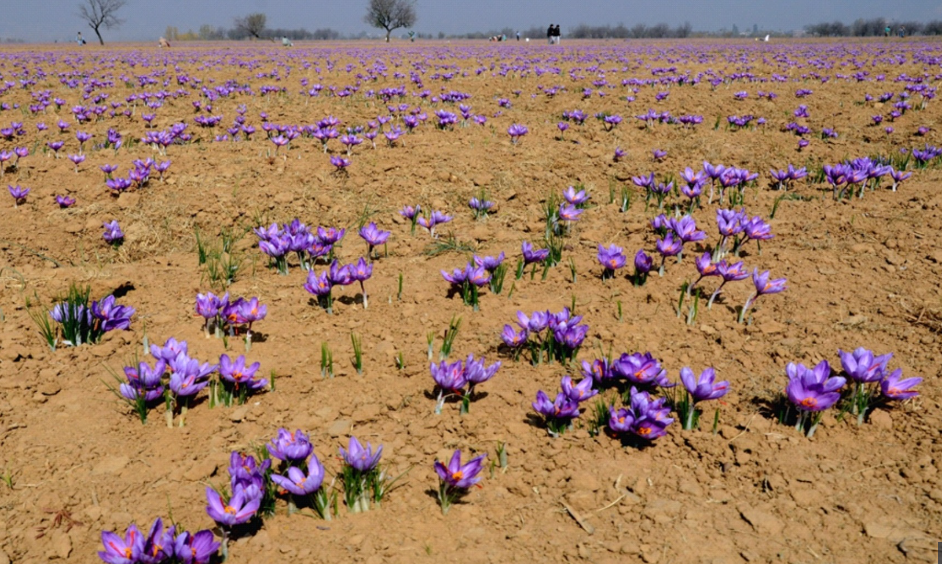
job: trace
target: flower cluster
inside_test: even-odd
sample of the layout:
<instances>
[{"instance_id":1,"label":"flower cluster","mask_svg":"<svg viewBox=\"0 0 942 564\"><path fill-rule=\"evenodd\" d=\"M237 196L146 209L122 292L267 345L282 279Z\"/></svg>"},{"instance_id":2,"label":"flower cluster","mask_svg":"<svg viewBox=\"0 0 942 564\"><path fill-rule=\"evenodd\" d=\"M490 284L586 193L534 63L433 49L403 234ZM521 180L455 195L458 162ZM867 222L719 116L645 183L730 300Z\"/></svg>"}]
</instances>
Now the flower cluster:
<instances>
[{"instance_id":1,"label":"flower cluster","mask_svg":"<svg viewBox=\"0 0 942 564\"><path fill-rule=\"evenodd\" d=\"M252 341L252 325L256 322L264 319L267 315L267 305L261 304L257 296L247 299L240 297L231 301L228 292L220 297L210 292L196 295L195 308L196 313L205 320L204 328L207 336L214 330L217 337L222 337L226 332L231 337L244 333L247 349Z\"/></svg>"},{"instance_id":2,"label":"flower cluster","mask_svg":"<svg viewBox=\"0 0 942 564\"><path fill-rule=\"evenodd\" d=\"M98 552L99 558L107 564L167 564L174 563L197 564L207 564L213 560L220 547L220 542L216 541L211 530L201 530L194 534L184 530L178 534L176 524L164 530L162 518L157 518L146 536L133 523L128 527L123 538L112 531L102 531L101 538L104 550Z\"/></svg>"},{"instance_id":3,"label":"flower cluster","mask_svg":"<svg viewBox=\"0 0 942 564\"><path fill-rule=\"evenodd\" d=\"M549 362L556 360L562 363L574 359L588 332L589 326L581 323L582 316L572 315L568 307L557 313L546 311L536 311L529 316L518 310L517 319L519 330L510 325L505 325L501 335L504 344L512 350L516 361L523 348L529 348L531 364L541 364L545 356Z\"/></svg>"},{"instance_id":4,"label":"flower cluster","mask_svg":"<svg viewBox=\"0 0 942 564\"><path fill-rule=\"evenodd\" d=\"M44 317L37 320L44 338L53 351L59 343L69 346L78 346L88 343L97 343L106 332L117 330L128 330L135 311L134 307L118 305L114 296L110 295L99 301L95 300L90 303L90 290L87 286L83 289L72 286L67 295L48 312L48 316L56 325L51 325Z\"/></svg>"},{"instance_id":5,"label":"flower cluster","mask_svg":"<svg viewBox=\"0 0 942 564\"><path fill-rule=\"evenodd\" d=\"M253 230L259 241L259 249L270 258L271 265L277 268L281 274L288 274L288 255L293 252L297 255L300 267L305 270L310 270L319 259L329 262L333 259L333 249L344 237L346 229L318 227L315 231L298 220L294 219L291 223L279 225L274 223L267 227L258 227Z\"/></svg>"},{"instance_id":6,"label":"flower cluster","mask_svg":"<svg viewBox=\"0 0 942 564\"><path fill-rule=\"evenodd\" d=\"M788 381L784 392L790 404L798 411L795 428L812 437L821 419L822 412L836 405L842 398L848 403L848 411L857 416L858 424L862 423L867 415L879 401L902 401L916 397L919 393L914 389L923 378L902 378L901 368L888 373L887 366L893 355L889 354L877 356L870 351L861 347L852 352L838 351L844 376L832 375L832 368L826 359L811 369L800 363L789 363L786 369ZM854 385L842 395L842 390L849 379ZM787 409L779 418L784 422L789 414Z\"/></svg>"},{"instance_id":7,"label":"flower cluster","mask_svg":"<svg viewBox=\"0 0 942 564\"><path fill-rule=\"evenodd\" d=\"M361 257L356 263L341 265L336 259L319 275L312 269L308 272L307 280L303 286L306 291L316 297L318 304L326 310L328 314L333 314L333 288L337 286L345 286L356 282L360 284L363 301L364 309L368 308L368 300L364 282L372 276L373 264Z\"/></svg>"},{"instance_id":8,"label":"flower cluster","mask_svg":"<svg viewBox=\"0 0 942 564\"><path fill-rule=\"evenodd\" d=\"M535 411L542 416L550 436L557 437L572 427L572 421L580 416L580 404L598 394L597 390L593 388L594 380L591 376L586 376L577 384L573 384L571 377L567 375L562 378L560 383L561 391L556 395L555 399L551 401L546 393L539 389L536 395L536 400L532 405Z\"/></svg>"},{"instance_id":9,"label":"flower cluster","mask_svg":"<svg viewBox=\"0 0 942 564\"><path fill-rule=\"evenodd\" d=\"M437 364L431 363L430 368L431 376L439 390L435 413L440 414L446 400L451 397L460 398L461 405L460 413L468 413L470 404L474 396L475 387L491 379L501 367L500 361L487 365L484 358L475 359L472 353L464 362L460 360L453 363L448 363L444 360Z\"/></svg>"}]
</instances>

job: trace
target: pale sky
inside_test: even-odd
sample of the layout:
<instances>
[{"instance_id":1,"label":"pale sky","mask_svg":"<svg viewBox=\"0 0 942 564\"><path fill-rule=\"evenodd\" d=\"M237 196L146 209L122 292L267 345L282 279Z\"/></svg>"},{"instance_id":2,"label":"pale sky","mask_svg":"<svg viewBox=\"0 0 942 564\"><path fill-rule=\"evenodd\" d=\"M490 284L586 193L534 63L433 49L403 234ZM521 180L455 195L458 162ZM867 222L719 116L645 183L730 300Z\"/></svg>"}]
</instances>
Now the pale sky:
<instances>
[{"instance_id":1,"label":"pale sky","mask_svg":"<svg viewBox=\"0 0 942 564\"><path fill-rule=\"evenodd\" d=\"M882 17L900 21L942 19L942 0L514 0L417 0L418 22L414 30L424 33L459 33L494 30L506 27L521 29L555 23L562 25L562 31L579 24L599 25L623 23L629 27L638 23L654 24L663 22L673 26L689 21L694 30L712 31L737 25L744 32L756 24L763 29L782 31L797 30L808 24L838 20L849 23L858 18ZM234 17L258 11L267 14L270 28L305 28L309 30L328 27L348 35L371 30L361 21L368 0L129 0L119 15L126 21L120 28L102 31L106 41L151 41L162 35L167 26L176 26L181 33L189 29L196 31L201 24L230 28ZM0 0L0 39L11 37L37 42L68 41L80 30L91 40L95 35L76 14L80 0Z\"/></svg>"}]
</instances>

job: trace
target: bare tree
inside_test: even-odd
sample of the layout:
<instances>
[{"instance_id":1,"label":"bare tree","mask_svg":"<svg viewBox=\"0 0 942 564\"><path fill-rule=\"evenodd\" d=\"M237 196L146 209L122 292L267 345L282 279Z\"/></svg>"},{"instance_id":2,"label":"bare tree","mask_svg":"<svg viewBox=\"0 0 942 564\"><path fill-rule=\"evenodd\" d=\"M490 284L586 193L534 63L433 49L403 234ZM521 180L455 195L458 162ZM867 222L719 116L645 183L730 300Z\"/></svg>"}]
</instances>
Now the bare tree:
<instances>
[{"instance_id":1,"label":"bare tree","mask_svg":"<svg viewBox=\"0 0 942 564\"><path fill-rule=\"evenodd\" d=\"M126 4L126 0L85 0L79 6L79 10L78 15L87 22L96 34L101 45L105 45L104 44L100 31L102 27L109 29L119 26L124 21L117 17L117 12Z\"/></svg>"},{"instance_id":2,"label":"bare tree","mask_svg":"<svg viewBox=\"0 0 942 564\"><path fill-rule=\"evenodd\" d=\"M257 39L261 39L261 33L265 30L267 19L266 15L262 13L253 13L246 16L234 19L234 25L235 29Z\"/></svg>"},{"instance_id":3,"label":"bare tree","mask_svg":"<svg viewBox=\"0 0 942 564\"><path fill-rule=\"evenodd\" d=\"M389 42L391 32L396 29L413 26L417 19L414 6L416 0L369 0L367 12L363 20L372 27L386 29L385 41Z\"/></svg>"}]
</instances>

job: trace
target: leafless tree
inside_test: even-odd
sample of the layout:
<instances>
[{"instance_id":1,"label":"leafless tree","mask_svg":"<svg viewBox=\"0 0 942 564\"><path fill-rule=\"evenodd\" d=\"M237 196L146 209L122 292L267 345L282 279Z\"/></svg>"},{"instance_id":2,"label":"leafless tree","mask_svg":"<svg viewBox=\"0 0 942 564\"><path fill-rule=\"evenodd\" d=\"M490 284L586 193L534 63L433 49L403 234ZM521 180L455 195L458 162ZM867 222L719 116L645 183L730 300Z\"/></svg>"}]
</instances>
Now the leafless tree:
<instances>
[{"instance_id":1,"label":"leafless tree","mask_svg":"<svg viewBox=\"0 0 942 564\"><path fill-rule=\"evenodd\" d=\"M78 15L87 22L96 34L101 45L105 45L104 44L100 31L101 28L109 29L120 26L123 21L117 17L117 12L126 4L126 0L84 0L79 6L79 10Z\"/></svg>"},{"instance_id":2,"label":"leafless tree","mask_svg":"<svg viewBox=\"0 0 942 564\"><path fill-rule=\"evenodd\" d=\"M266 15L262 13L253 13L246 16L234 19L234 25L235 29L257 39L261 39L261 34L265 29L267 21Z\"/></svg>"},{"instance_id":3,"label":"leafless tree","mask_svg":"<svg viewBox=\"0 0 942 564\"><path fill-rule=\"evenodd\" d=\"M415 0L369 0L367 12L364 18L365 22L373 27L386 29L385 41L389 42L390 34L394 29L413 26L417 19L415 8Z\"/></svg>"}]
</instances>

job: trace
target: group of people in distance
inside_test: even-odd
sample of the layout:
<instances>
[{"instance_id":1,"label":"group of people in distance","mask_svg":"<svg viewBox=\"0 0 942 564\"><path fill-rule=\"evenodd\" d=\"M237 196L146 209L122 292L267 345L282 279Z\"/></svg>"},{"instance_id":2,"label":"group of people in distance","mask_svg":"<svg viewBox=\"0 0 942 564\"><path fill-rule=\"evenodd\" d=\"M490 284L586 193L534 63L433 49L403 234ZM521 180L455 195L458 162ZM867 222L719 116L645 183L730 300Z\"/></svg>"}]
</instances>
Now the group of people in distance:
<instances>
[{"instance_id":1,"label":"group of people in distance","mask_svg":"<svg viewBox=\"0 0 942 564\"><path fill-rule=\"evenodd\" d=\"M547 37L549 45L559 44L561 34L559 25L550 24L547 31Z\"/></svg>"}]
</instances>

